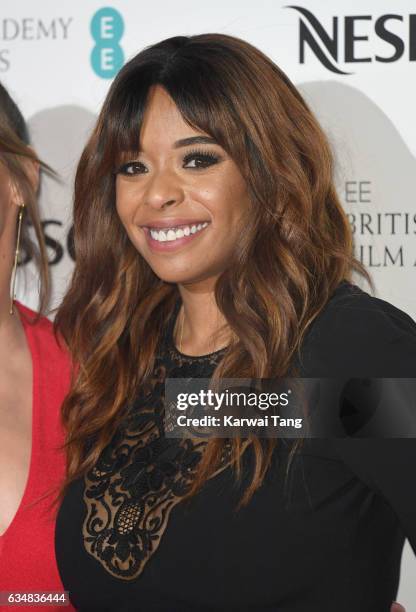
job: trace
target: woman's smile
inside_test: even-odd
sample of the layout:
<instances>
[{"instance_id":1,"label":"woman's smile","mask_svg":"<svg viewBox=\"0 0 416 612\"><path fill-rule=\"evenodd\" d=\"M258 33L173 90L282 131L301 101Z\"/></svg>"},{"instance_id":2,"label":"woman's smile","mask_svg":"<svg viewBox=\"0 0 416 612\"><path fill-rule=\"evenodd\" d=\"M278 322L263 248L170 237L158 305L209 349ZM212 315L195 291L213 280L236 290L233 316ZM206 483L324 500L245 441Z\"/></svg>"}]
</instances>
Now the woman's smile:
<instances>
[{"instance_id":1,"label":"woman's smile","mask_svg":"<svg viewBox=\"0 0 416 612\"><path fill-rule=\"evenodd\" d=\"M194 241L211 223L206 221L202 223L175 226L168 228L158 228L145 226L142 228L146 236L148 246L151 250L159 252L171 252L180 248Z\"/></svg>"}]
</instances>

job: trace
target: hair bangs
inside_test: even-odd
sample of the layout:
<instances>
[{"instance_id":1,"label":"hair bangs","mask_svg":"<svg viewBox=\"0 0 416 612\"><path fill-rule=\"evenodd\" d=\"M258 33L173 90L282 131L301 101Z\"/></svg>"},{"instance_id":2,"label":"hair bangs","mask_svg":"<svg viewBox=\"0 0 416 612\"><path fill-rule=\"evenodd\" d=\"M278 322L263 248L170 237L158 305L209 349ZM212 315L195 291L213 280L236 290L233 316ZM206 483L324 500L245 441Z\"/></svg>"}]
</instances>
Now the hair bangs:
<instances>
[{"instance_id":1,"label":"hair bangs","mask_svg":"<svg viewBox=\"0 0 416 612\"><path fill-rule=\"evenodd\" d=\"M146 103L150 86L135 86L134 88L127 82L116 97L110 100L104 116L103 115L104 135L103 142L106 165L110 166L114 173L130 154L139 152L140 131L146 107ZM113 118L117 118L115 122Z\"/></svg>"},{"instance_id":2,"label":"hair bangs","mask_svg":"<svg viewBox=\"0 0 416 612\"><path fill-rule=\"evenodd\" d=\"M114 171L127 159L140 150L140 132L152 88L157 85L163 87L173 100L186 123L193 129L211 136L231 157L240 161L246 159L244 153L247 137L235 103L238 96L238 87L230 97L228 83L222 84L221 75L215 63L209 64L198 57L198 50L193 48L189 50L186 46L176 50L169 62L160 58L160 62L138 63L127 68L120 78L116 77L102 112L102 124L104 128L103 153L109 154L111 159L107 159Z\"/></svg>"}]
</instances>

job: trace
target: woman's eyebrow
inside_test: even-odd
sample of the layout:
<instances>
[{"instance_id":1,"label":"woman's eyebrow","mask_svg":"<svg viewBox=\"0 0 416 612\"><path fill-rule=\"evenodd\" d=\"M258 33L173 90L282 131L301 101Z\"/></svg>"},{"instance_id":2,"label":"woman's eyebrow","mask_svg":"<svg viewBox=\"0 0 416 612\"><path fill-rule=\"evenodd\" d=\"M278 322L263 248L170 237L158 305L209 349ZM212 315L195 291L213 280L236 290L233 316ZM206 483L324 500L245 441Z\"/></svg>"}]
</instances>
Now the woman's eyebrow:
<instances>
[{"instance_id":1,"label":"woman's eyebrow","mask_svg":"<svg viewBox=\"0 0 416 612\"><path fill-rule=\"evenodd\" d=\"M173 148L177 148L187 146L193 144L218 144L214 138L207 136L193 136L195 137L190 137L178 140L174 142Z\"/></svg>"},{"instance_id":2,"label":"woman's eyebrow","mask_svg":"<svg viewBox=\"0 0 416 612\"><path fill-rule=\"evenodd\" d=\"M214 138L207 136L202 136L198 136L190 137L178 140L173 143L173 147L174 149L187 146L194 144L218 144ZM144 151L139 147L138 153L142 153Z\"/></svg>"}]
</instances>

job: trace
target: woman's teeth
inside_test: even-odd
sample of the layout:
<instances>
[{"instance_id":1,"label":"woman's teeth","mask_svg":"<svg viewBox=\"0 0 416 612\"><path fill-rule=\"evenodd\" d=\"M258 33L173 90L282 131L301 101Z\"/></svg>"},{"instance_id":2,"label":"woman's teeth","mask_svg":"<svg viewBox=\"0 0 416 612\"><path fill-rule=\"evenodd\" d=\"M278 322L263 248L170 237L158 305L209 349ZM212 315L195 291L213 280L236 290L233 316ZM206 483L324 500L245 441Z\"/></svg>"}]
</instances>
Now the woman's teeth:
<instances>
[{"instance_id":1,"label":"woman's teeth","mask_svg":"<svg viewBox=\"0 0 416 612\"><path fill-rule=\"evenodd\" d=\"M180 238L196 233L204 228L208 225L208 222L203 222L205 223L189 226L182 226L177 229L171 228L167 230L162 230L158 231L150 228L150 233L152 238L160 242L169 241L173 241Z\"/></svg>"}]
</instances>

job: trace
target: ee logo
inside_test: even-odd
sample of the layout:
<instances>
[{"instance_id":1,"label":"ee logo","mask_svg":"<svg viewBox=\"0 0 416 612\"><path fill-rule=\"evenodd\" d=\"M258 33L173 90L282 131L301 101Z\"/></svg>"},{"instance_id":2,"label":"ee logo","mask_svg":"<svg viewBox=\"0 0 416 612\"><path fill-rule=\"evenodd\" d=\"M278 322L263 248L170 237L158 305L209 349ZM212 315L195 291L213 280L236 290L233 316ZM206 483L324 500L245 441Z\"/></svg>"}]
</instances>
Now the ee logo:
<instances>
[{"instance_id":1,"label":"ee logo","mask_svg":"<svg viewBox=\"0 0 416 612\"><path fill-rule=\"evenodd\" d=\"M94 15L91 22L91 34L96 44L93 49L91 55L91 64L94 71L100 78L113 78L122 66L124 61L124 54L119 42L123 35L124 29L124 23L121 14L115 9L111 7L106 7L97 11Z\"/></svg>"}]
</instances>

